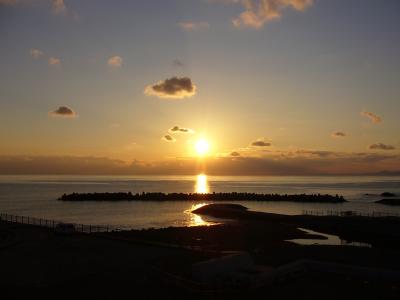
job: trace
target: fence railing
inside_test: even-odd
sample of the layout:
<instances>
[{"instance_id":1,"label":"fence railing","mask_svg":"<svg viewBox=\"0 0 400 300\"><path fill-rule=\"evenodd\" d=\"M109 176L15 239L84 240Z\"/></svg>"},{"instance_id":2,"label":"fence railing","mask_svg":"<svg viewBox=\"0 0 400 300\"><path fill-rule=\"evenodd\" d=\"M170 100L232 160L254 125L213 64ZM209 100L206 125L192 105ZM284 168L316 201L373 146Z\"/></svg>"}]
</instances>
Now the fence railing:
<instances>
[{"instance_id":1,"label":"fence railing","mask_svg":"<svg viewBox=\"0 0 400 300\"><path fill-rule=\"evenodd\" d=\"M301 215L320 216L329 216L350 217L356 216L363 217L400 217L400 213L390 212L369 212L347 211L337 211L329 210L325 211L307 210L303 210Z\"/></svg>"},{"instance_id":2,"label":"fence railing","mask_svg":"<svg viewBox=\"0 0 400 300\"><path fill-rule=\"evenodd\" d=\"M71 232L72 231L84 233L109 232L110 231L119 231L119 229L115 227L107 225L89 225L74 223L38 218L26 216L21 216L4 213L0 213L0 220L5 222L23 224L45 227L50 228L57 230L63 231L63 230Z\"/></svg>"}]
</instances>

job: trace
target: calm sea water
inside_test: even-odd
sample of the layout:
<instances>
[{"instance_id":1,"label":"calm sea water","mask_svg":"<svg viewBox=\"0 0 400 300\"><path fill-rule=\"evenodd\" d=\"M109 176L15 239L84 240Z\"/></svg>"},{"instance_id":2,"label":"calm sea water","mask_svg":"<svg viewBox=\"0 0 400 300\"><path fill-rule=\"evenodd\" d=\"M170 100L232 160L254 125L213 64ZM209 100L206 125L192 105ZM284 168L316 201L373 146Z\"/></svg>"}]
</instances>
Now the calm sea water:
<instances>
[{"instance_id":1,"label":"calm sea water","mask_svg":"<svg viewBox=\"0 0 400 300\"><path fill-rule=\"evenodd\" d=\"M400 195L400 177L216 177L198 176L139 177L127 176L0 176L0 212L86 224L101 225L110 225L122 228L140 228L176 226L190 226L204 224L208 221L190 213L191 209L204 203L175 201L167 202L86 202L74 203L57 201L58 197L64 193L81 192L176 192L231 192L282 193L292 194L301 193L323 193L343 195L350 202L342 204L319 204L276 202L251 202L243 201L237 202L253 210L286 214L301 214L304 209L317 211L336 210L350 210L362 212L379 212L400 213L400 207L393 207L372 203L380 198L379 194L386 191L392 192Z\"/></svg>"}]
</instances>

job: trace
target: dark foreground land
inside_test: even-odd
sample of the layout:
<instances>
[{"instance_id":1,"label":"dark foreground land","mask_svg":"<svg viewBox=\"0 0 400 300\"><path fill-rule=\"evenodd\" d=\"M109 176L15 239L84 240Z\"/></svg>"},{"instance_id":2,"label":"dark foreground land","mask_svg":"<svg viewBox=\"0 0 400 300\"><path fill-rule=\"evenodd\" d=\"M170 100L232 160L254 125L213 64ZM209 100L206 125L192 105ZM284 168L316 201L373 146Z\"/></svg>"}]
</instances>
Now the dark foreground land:
<instances>
[{"instance_id":1,"label":"dark foreground land","mask_svg":"<svg viewBox=\"0 0 400 300\"><path fill-rule=\"evenodd\" d=\"M384 204L389 205L396 206L400 206L400 199L387 198L380 200L376 201L376 203Z\"/></svg>"},{"instance_id":2,"label":"dark foreground land","mask_svg":"<svg viewBox=\"0 0 400 300\"><path fill-rule=\"evenodd\" d=\"M400 271L400 220L395 218L289 216L252 212L238 205L226 205L216 204L200 208L196 214L232 220L226 224L206 227L152 229L90 234L73 233L61 235L45 228L0 222L0 293L4 299L20 299L24 297L33 297L67 299L116 299L126 297L137 299L205 299L284 299L289 297L299 299L336 299L346 297L373 299L400 299L400 276L375 276L378 270L386 270L383 274ZM296 228L306 228L325 233L338 235L342 238L372 244L372 249L348 246L300 246L285 240L311 237ZM267 274L304 260L322 263L329 266L344 266L348 269L356 268L356 272L340 274L327 270L306 269L268 280L258 274ZM254 262L253 268L245 262L249 260ZM240 258L230 260L237 253Z\"/></svg>"}]
</instances>

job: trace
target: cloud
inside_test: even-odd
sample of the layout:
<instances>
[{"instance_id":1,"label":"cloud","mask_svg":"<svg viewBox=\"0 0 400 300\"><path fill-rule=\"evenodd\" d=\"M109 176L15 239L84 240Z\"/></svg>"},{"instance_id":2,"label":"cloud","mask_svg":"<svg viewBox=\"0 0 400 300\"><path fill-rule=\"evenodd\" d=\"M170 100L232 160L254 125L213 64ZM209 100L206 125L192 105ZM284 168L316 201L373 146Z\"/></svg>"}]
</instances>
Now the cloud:
<instances>
[{"instance_id":1,"label":"cloud","mask_svg":"<svg viewBox=\"0 0 400 300\"><path fill-rule=\"evenodd\" d=\"M52 12L55 14L60 14L65 13L67 9L65 4L64 0L52 0Z\"/></svg>"},{"instance_id":2,"label":"cloud","mask_svg":"<svg viewBox=\"0 0 400 300\"><path fill-rule=\"evenodd\" d=\"M19 156L0 156L0 173L3 174L75 174L87 175L104 174L126 174L129 170L129 165L122 161L103 157L59 156L27 156L23 155Z\"/></svg>"},{"instance_id":3,"label":"cloud","mask_svg":"<svg viewBox=\"0 0 400 300\"><path fill-rule=\"evenodd\" d=\"M361 115L369 118L373 123L378 124L382 122L382 121L381 117L380 117L375 114L371 112L365 111L364 111L360 113Z\"/></svg>"},{"instance_id":4,"label":"cloud","mask_svg":"<svg viewBox=\"0 0 400 300\"><path fill-rule=\"evenodd\" d=\"M186 97L193 97L196 93L197 87L193 83L191 79L187 77L171 77L173 78L166 79L157 83L153 85L148 85L145 89L144 93L149 96L156 96L160 98L178 99L182 99Z\"/></svg>"},{"instance_id":5,"label":"cloud","mask_svg":"<svg viewBox=\"0 0 400 300\"><path fill-rule=\"evenodd\" d=\"M173 136L166 134L168 135L163 136L162 139L163 140L167 142L176 142L176 140Z\"/></svg>"},{"instance_id":6,"label":"cloud","mask_svg":"<svg viewBox=\"0 0 400 300\"><path fill-rule=\"evenodd\" d=\"M180 28L186 31L195 31L209 29L210 26L209 23L205 22L180 22L178 24Z\"/></svg>"},{"instance_id":7,"label":"cloud","mask_svg":"<svg viewBox=\"0 0 400 300\"><path fill-rule=\"evenodd\" d=\"M272 144L264 139L258 139L258 140L251 143L251 146L262 147L267 147L272 145Z\"/></svg>"},{"instance_id":8,"label":"cloud","mask_svg":"<svg viewBox=\"0 0 400 300\"><path fill-rule=\"evenodd\" d=\"M78 116L76 112L75 112L70 108L66 106L60 106L60 107L53 111L49 112L49 115L52 117L57 117L70 118L74 118Z\"/></svg>"},{"instance_id":9,"label":"cloud","mask_svg":"<svg viewBox=\"0 0 400 300\"><path fill-rule=\"evenodd\" d=\"M108 59L107 64L111 67L118 68L122 66L123 59L121 58L123 57L117 56L113 56Z\"/></svg>"},{"instance_id":10,"label":"cloud","mask_svg":"<svg viewBox=\"0 0 400 300\"><path fill-rule=\"evenodd\" d=\"M207 175L252 175L256 176L279 175L286 175L290 176L301 175L357 175L380 174L400 174L400 156L375 153L333 153L328 157L296 155L281 155L286 151L282 151L263 157L247 157L242 155L238 157L232 156L210 158L207 162ZM200 170L197 158L178 159L174 158L157 161L140 161L136 160L129 162L103 157L57 156L22 156L0 155L0 174L71 174L104 175L193 175L198 174Z\"/></svg>"},{"instance_id":11,"label":"cloud","mask_svg":"<svg viewBox=\"0 0 400 300\"><path fill-rule=\"evenodd\" d=\"M375 143L377 144L373 144L368 147L369 149L374 150L393 150L397 149L395 147L391 145L387 145L382 143Z\"/></svg>"},{"instance_id":12,"label":"cloud","mask_svg":"<svg viewBox=\"0 0 400 300\"><path fill-rule=\"evenodd\" d=\"M176 60L173 60L173 66L177 67L181 67L185 66L184 62L178 59L174 59Z\"/></svg>"},{"instance_id":13,"label":"cloud","mask_svg":"<svg viewBox=\"0 0 400 300\"><path fill-rule=\"evenodd\" d=\"M240 155L240 153L236 151L232 151L230 154L230 156L235 157L239 157Z\"/></svg>"},{"instance_id":14,"label":"cloud","mask_svg":"<svg viewBox=\"0 0 400 300\"><path fill-rule=\"evenodd\" d=\"M194 130L193 130L189 128L183 128L176 125L174 126L168 130L171 133L194 133Z\"/></svg>"},{"instance_id":15,"label":"cloud","mask_svg":"<svg viewBox=\"0 0 400 300\"><path fill-rule=\"evenodd\" d=\"M289 151L285 153L288 156L297 157L295 156L314 157L325 158L329 157L334 158L340 156L340 153L332 151L320 150L307 150L302 149L294 151Z\"/></svg>"},{"instance_id":16,"label":"cloud","mask_svg":"<svg viewBox=\"0 0 400 300\"><path fill-rule=\"evenodd\" d=\"M31 57L33 57L34 59L41 58L39 57L43 56L44 53L40 50L38 49L32 49L34 48L30 49L30 53Z\"/></svg>"},{"instance_id":17,"label":"cloud","mask_svg":"<svg viewBox=\"0 0 400 300\"><path fill-rule=\"evenodd\" d=\"M50 57L48 60L48 64L52 66L56 66L61 64L61 60L58 58L54 57Z\"/></svg>"},{"instance_id":18,"label":"cloud","mask_svg":"<svg viewBox=\"0 0 400 300\"><path fill-rule=\"evenodd\" d=\"M346 135L346 133L338 131L339 132L335 132L330 135L334 138L338 138L345 137Z\"/></svg>"},{"instance_id":19,"label":"cloud","mask_svg":"<svg viewBox=\"0 0 400 300\"><path fill-rule=\"evenodd\" d=\"M283 11L287 8L291 8L297 11L304 11L305 9L313 4L313 0L232 0L229 2L236 3L240 3L244 6L245 10L236 18L232 20L234 27L248 27L256 29L262 28L266 22L273 20L278 19L282 16Z\"/></svg>"}]
</instances>

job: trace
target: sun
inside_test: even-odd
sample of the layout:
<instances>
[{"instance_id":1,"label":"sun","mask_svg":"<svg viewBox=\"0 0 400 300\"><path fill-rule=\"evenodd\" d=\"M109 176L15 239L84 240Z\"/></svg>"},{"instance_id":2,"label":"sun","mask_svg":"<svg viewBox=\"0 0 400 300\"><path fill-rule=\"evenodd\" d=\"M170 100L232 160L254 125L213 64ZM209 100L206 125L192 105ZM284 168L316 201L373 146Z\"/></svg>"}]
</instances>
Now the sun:
<instances>
[{"instance_id":1,"label":"sun","mask_svg":"<svg viewBox=\"0 0 400 300\"><path fill-rule=\"evenodd\" d=\"M195 144L195 148L198 155L201 156L205 155L209 150L210 147L208 142L204 139L199 139Z\"/></svg>"}]
</instances>

